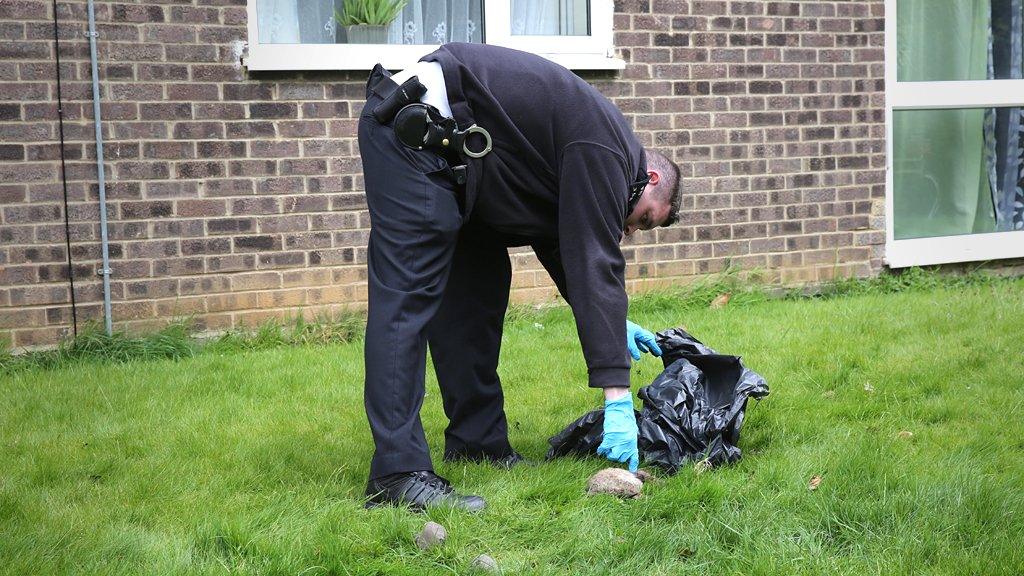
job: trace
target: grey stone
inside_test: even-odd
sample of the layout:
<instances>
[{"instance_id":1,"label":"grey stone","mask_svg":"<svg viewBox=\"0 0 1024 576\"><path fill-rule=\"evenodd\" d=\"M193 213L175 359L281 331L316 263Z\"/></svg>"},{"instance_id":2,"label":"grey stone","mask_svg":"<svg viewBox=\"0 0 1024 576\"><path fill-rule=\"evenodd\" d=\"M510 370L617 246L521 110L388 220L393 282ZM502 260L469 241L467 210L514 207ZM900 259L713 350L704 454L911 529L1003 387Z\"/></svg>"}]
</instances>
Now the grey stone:
<instances>
[{"instance_id":1,"label":"grey stone","mask_svg":"<svg viewBox=\"0 0 1024 576\"><path fill-rule=\"evenodd\" d=\"M620 468L606 468L596 473L588 480L587 489L587 495L604 494L610 494L625 498L634 498L639 496L643 485L642 481L628 471Z\"/></svg>"},{"instance_id":2,"label":"grey stone","mask_svg":"<svg viewBox=\"0 0 1024 576\"><path fill-rule=\"evenodd\" d=\"M485 554L481 554L472 560L470 564L470 569L495 573L499 572L499 568L497 562L491 557Z\"/></svg>"},{"instance_id":3,"label":"grey stone","mask_svg":"<svg viewBox=\"0 0 1024 576\"><path fill-rule=\"evenodd\" d=\"M433 521L429 521L425 525L421 532L415 536L415 543L422 551L438 545L443 544L447 537L447 531L443 526Z\"/></svg>"}]
</instances>

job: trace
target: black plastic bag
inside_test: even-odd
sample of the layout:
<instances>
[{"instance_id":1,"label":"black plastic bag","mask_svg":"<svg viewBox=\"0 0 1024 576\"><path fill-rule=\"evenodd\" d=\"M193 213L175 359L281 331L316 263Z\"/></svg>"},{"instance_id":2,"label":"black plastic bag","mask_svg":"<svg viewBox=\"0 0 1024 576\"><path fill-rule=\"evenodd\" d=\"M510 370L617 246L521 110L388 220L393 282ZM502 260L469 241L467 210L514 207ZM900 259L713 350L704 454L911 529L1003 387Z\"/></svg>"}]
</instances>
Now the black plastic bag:
<instances>
[{"instance_id":1,"label":"black plastic bag","mask_svg":"<svg viewBox=\"0 0 1024 576\"><path fill-rule=\"evenodd\" d=\"M742 454L737 445L748 398L760 399L768 394L768 385L761 376L744 367L739 357L718 354L682 329L676 328L656 334L665 369L651 384L640 389L638 395L643 402L643 410L635 413L639 430L638 445L643 463L657 466L671 474L690 461L705 460L713 466L738 460ZM603 408L585 414L549 440L551 447L546 458L570 455L592 456L602 441L603 429Z\"/></svg>"}]
</instances>

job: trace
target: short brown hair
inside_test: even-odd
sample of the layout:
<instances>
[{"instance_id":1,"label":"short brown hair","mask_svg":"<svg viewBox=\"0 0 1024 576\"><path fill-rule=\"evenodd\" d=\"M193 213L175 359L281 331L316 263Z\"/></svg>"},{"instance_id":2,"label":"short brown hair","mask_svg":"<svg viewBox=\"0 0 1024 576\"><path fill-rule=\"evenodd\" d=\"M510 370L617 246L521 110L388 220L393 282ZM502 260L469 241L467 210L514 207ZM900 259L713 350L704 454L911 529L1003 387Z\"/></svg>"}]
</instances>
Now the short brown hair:
<instances>
[{"instance_id":1,"label":"short brown hair","mask_svg":"<svg viewBox=\"0 0 1024 576\"><path fill-rule=\"evenodd\" d=\"M665 189L660 195L659 200L667 200L670 206L668 219L659 227L666 227L675 224L680 218L681 203L683 188L681 172L677 164L662 152L654 149L647 149L646 154L648 161L648 168L654 167L663 175L661 182Z\"/></svg>"}]
</instances>

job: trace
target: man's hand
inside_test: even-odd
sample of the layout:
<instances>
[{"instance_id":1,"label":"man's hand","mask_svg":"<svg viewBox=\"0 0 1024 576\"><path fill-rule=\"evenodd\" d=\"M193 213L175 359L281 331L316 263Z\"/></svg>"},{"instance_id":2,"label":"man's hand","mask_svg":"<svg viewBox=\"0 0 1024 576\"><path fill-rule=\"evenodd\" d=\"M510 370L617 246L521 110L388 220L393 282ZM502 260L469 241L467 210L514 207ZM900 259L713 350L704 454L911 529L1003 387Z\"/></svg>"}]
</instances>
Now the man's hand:
<instances>
[{"instance_id":1,"label":"man's hand","mask_svg":"<svg viewBox=\"0 0 1024 576\"><path fill-rule=\"evenodd\" d=\"M628 462L629 472L636 472L639 462L639 455L637 442L638 430L633 408L632 398L628 388L608 388L606 392L603 441L597 450L598 454L610 460L624 463Z\"/></svg>"},{"instance_id":2,"label":"man's hand","mask_svg":"<svg viewBox=\"0 0 1024 576\"><path fill-rule=\"evenodd\" d=\"M639 361L641 357L641 352L648 352L655 356L661 356L662 353L657 343L655 335L649 331L628 320L626 321L627 341L627 347L633 359Z\"/></svg>"}]
</instances>

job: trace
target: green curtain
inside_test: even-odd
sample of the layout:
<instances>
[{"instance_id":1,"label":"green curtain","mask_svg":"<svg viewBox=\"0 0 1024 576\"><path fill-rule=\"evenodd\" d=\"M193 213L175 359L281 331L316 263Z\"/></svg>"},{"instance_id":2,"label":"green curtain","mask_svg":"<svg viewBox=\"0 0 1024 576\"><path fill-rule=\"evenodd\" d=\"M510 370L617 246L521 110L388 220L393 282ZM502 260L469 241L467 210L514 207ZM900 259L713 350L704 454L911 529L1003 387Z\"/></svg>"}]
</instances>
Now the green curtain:
<instances>
[{"instance_id":1,"label":"green curtain","mask_svg":"<svg viewBox=\"0 0 1024 576\"><path fill-rule=\"evenodd\" d=\"M894 225L896 239L954 235L995 231L995 221L985 157L984 126L985 108L969 109L895 111L893 131L894 167ZM898 0L897 69L899 81L980 80L987 78L991 0Z\"/></svg>"}]
</instances>

